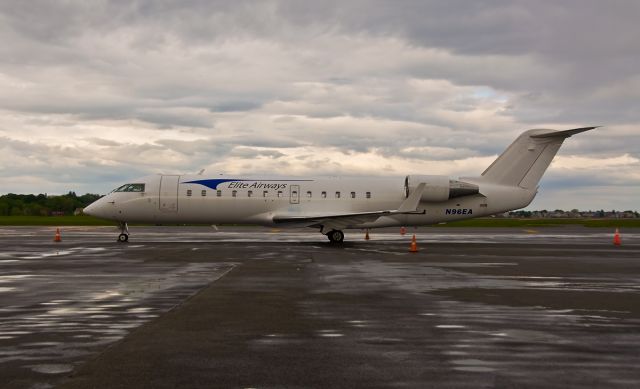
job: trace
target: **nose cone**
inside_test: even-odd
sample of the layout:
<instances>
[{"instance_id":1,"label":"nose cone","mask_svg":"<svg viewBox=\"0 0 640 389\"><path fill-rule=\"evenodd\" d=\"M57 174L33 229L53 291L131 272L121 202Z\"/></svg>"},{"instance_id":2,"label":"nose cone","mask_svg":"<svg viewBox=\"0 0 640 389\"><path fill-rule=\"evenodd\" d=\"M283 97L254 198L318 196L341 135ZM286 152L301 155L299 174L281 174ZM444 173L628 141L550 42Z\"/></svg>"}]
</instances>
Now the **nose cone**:
<instances>
[{"instance_id":1,"label":"nose cone","mask_svg":"<svg viewBox=\"0 0 640 389\"><path fill-rule=\"evenodd\" d=\"M104 203L103 199L99 199L92 203L88 206L84 208L83 212L84 214L96 217L102 218L106 218L105 201Z\"/></svg>"},{"instance_id":2,"label":"nose cone","mask_svg":"<svg viewBox=\"0 0 640 389\"><path fill-rule=\"evenodd\" d=\"M87 215L94 216L95 216L95 212L94 214L96 208L95 203L97 202L94 202L84 208L82 212Z\"/></svg>"}]
</instances>

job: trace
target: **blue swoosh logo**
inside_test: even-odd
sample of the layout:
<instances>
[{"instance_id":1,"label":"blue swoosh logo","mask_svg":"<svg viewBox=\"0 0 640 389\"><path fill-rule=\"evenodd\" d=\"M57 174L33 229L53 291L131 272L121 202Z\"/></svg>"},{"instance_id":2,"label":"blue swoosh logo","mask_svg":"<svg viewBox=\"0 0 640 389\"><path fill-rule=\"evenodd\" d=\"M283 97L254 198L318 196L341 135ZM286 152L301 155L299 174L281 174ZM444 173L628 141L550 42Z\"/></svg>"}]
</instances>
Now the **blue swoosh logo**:
<instances>
[{"instance_id":1,"label":"blue swoosh logo","mask_svg":"<svg viewBox=\"0 0 640 389\"><path fill-rule=\"evenodd\" d=\"M199 184L215 190L217 189L218 185L228 182L287 182L294 181L301 182L314 181L312 180L286 180L288 179L280 180L271 180L249 179L230 179L227 178L223 179L211 179L197 180L185 182L182 182L182 184Z\"/></svg>"},{"instance_id":2,"label":"blue swoosh logo","mask_svg":"<svg viewBox=\"0 0 640 389\"><path fill-rule=\"evenodd\" d=\"M216 190L218 186L219 185L226 182L239 181L243 181L245 180L233 179L207 179L203 180L198 180L186 182L183 182L183 184L199 184L205 186L214 190Z\"/></svg>"}]
</instances>

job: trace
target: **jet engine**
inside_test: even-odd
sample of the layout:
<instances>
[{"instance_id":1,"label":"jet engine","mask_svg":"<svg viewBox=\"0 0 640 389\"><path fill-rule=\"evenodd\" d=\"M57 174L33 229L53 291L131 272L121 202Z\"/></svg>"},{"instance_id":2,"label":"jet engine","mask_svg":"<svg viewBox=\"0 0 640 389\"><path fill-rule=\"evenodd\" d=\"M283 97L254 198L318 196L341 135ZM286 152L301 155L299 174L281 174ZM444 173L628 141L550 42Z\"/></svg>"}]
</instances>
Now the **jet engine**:
<instances>
[{"instance_id":1,"label":"jet engine","mask_svg":"<svg viewBox=\"0 0 640 389\"><path fill-rule=\"evenodd\" d=\"M479 188L477 185L451 179L447 176L427 175L410 175L405 178L405 192L406 198L421 183L426 183L425 187L421 197L421 201L426 202L442 202L453 198L477 194L479 193Z\"/></svg>"}]
</instances>

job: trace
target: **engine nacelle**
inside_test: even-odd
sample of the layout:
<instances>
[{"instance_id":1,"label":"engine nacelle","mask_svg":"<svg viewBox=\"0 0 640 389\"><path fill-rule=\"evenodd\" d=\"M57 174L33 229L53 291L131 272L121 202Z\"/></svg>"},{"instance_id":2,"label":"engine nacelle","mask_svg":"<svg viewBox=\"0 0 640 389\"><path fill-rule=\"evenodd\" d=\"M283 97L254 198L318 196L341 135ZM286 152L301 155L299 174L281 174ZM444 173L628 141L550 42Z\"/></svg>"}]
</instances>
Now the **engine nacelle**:
<instances>
[{"instance_id":1,"label":"engine nacelle","mask_svg":"<svg viewBox=\"0 0 640 389\"><path fill-rule=\"evenodd\" d=\"M408 197L417 186L422 183L426 183L421 199L422 202L442 202L457 197L479 194L479 187L476 185L455 180L451 180L448 176L426 175L410 175L405 178L405 195Z\"/></svg>"}]
</instances>

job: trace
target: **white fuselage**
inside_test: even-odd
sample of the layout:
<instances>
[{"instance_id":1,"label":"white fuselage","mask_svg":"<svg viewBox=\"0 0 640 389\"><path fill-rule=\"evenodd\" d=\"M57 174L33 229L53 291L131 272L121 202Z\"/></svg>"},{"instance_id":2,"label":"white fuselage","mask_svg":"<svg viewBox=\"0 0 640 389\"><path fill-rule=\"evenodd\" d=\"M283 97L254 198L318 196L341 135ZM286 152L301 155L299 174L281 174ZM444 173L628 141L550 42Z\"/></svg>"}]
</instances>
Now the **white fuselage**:
<instances>
[{"instance_id":1,"label":"white fuselage","mask_svg":"<svg viewBox=\"0 0 640 389\"><path fill-rule=\"evenodd\" d=\"M274 217L291 217L358 213L397 209L407 196L404 178L289 178L241 177L237 176L208 178L200 175L156 175L145 177L134 182L144 185L144 190L138 192L116 191L110 193L85 209L88 214L121 222L132 222L162 224L202 223L211 224L252 224L268 226L275 225ZM536 191L484 182L481 178L464 178L465 182L478 185L480 193L436 202L420 202L418 208L423 214L384 215L374 220L346 226L345 228L366 228L425 225L489 215L523 207L529 204L535 195Z\"/></svg>"}]
</instances>

